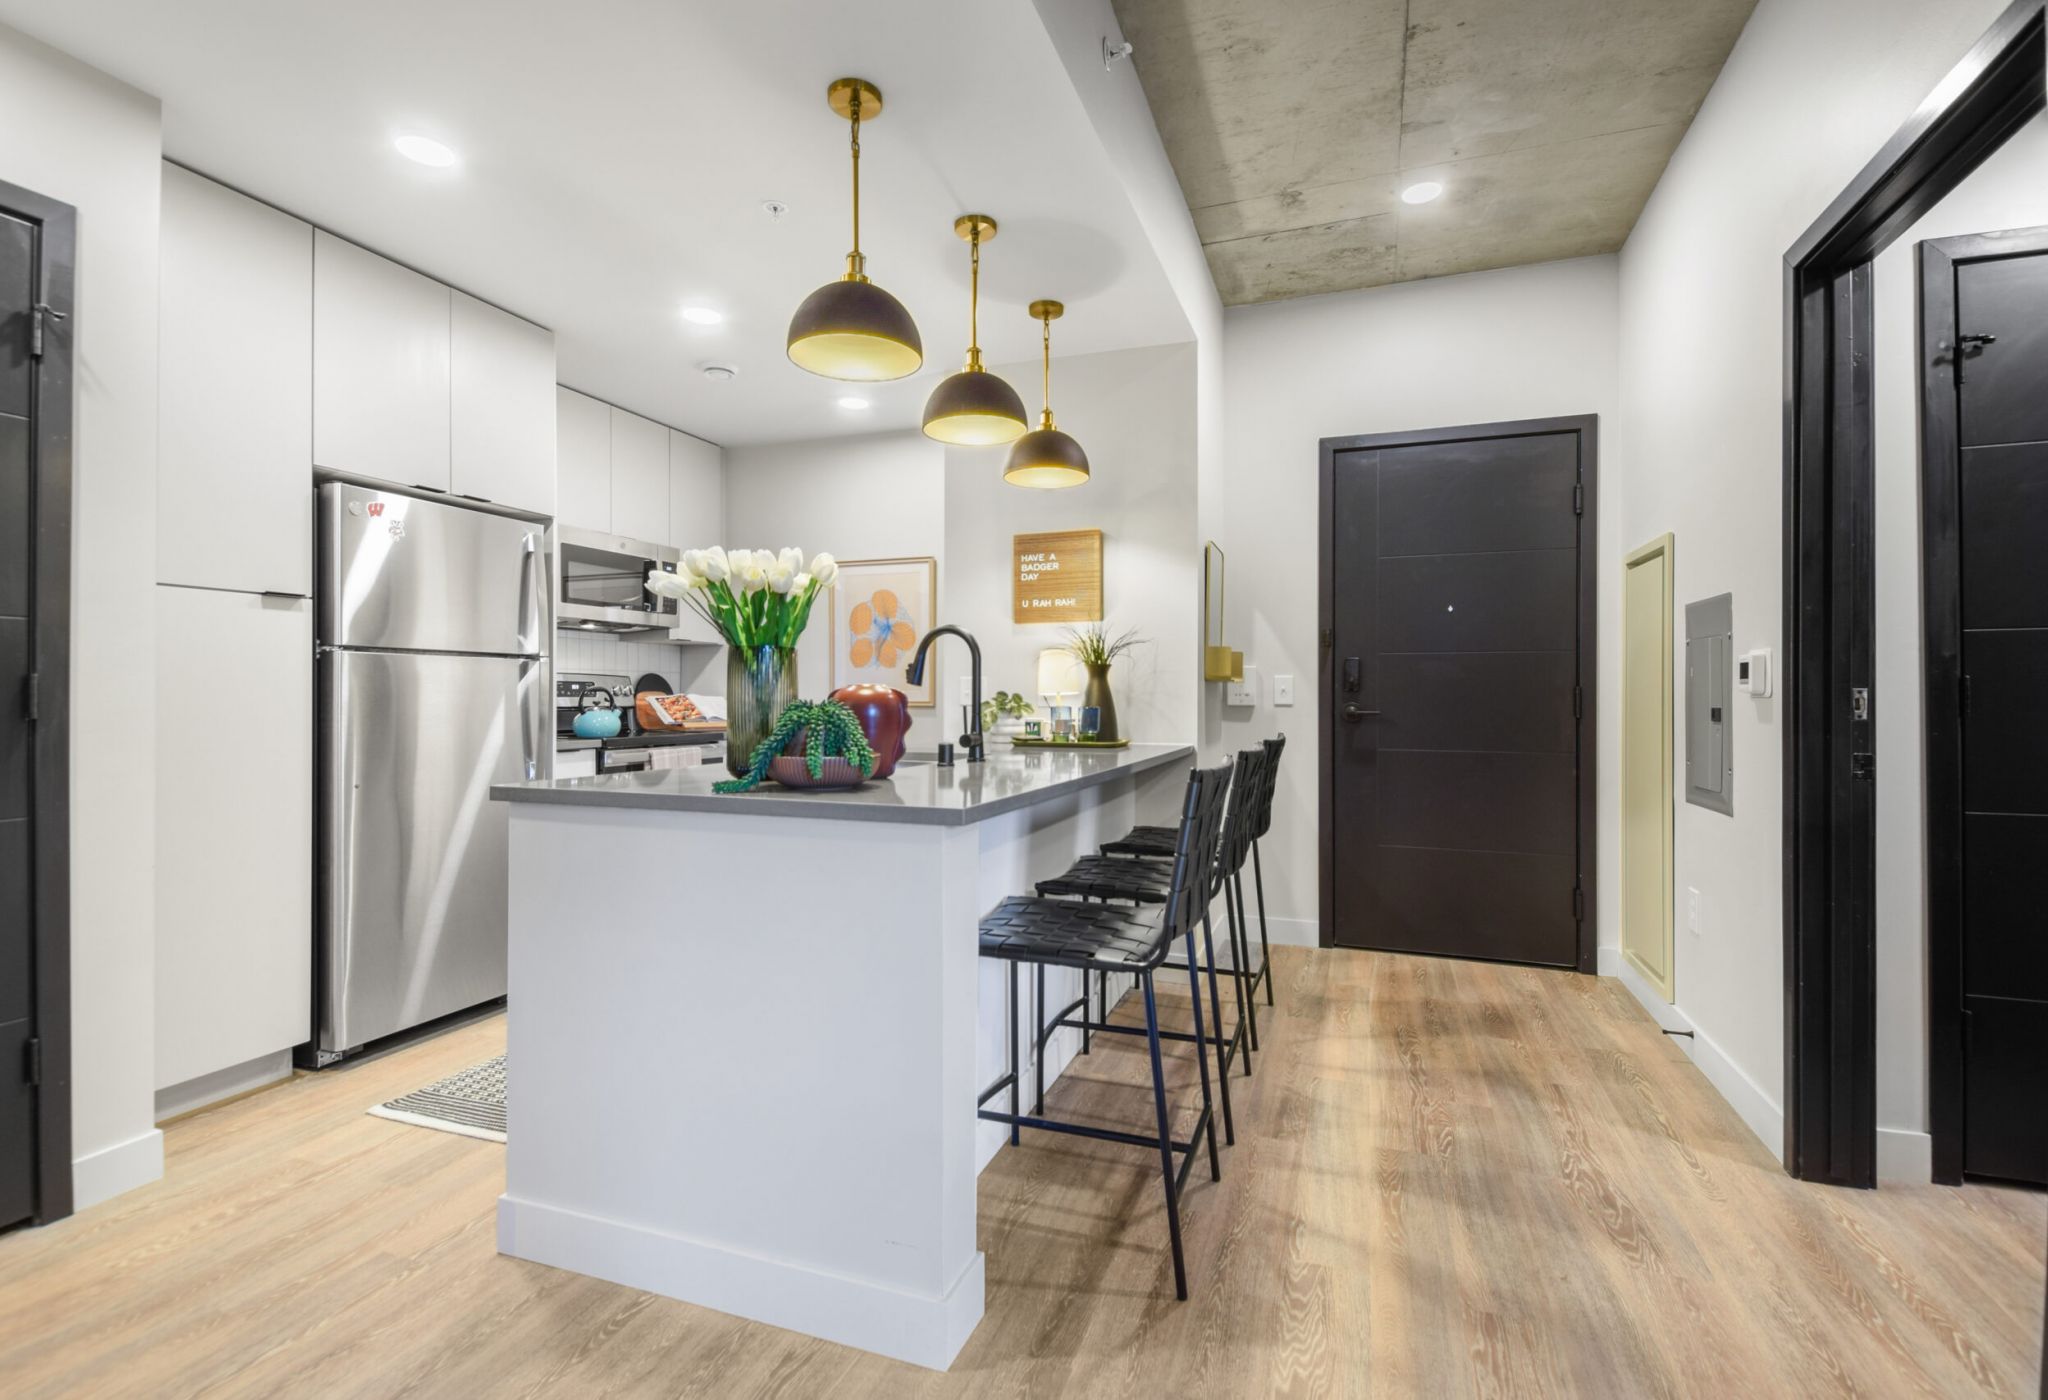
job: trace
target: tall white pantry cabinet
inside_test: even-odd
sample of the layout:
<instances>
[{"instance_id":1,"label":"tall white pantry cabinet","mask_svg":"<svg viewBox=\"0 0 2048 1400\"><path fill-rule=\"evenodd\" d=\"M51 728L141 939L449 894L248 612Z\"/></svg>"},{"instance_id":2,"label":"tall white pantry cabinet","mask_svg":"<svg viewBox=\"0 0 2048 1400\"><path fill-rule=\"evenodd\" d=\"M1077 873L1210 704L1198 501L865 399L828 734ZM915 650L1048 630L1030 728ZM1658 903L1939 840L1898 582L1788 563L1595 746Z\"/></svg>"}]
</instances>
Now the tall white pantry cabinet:
<instances>
[{"instance_id":1,"label":"tall white pantry cabinet","mask_svg":"<svg viewBox=\"0 0 2048 1400\"><path fill-rule=\"evenodd\" d=\"M163 177L156 663L158 672L156 1072L160 1111L167 1113L284 1071L291 1049L310 1038L314 878L314 484L316 467L550 515L555 512L555 359L552 333L184 169L166 164Z\"/></svg>"}]
</instances>

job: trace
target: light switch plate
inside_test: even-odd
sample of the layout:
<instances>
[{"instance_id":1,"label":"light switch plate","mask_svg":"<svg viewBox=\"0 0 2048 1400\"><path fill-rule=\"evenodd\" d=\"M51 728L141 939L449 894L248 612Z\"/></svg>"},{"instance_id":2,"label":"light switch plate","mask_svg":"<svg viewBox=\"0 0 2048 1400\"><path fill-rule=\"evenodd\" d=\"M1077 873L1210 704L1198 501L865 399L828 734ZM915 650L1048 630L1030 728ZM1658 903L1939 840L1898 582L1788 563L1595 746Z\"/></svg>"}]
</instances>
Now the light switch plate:
<instances>
[{"instance_id":1,"label":"light switch plate","mask_svg":"<svg viewBox=\"0 0 2048 1400\"><path fill-rule=\"evenodd\" d=\"M972 690L972 675L962 675L957 680L958 704L962 706L971 705L973 697Z\"/></svg>"},{"instance_id":2,"label":"light switch plate","mask_svg":"<svg viewBox=\"0 0 2048 1400\"><path fill-rule=\"evenodd\" d=\"M1226 683L1225 704L1234 707L1250 707L1256 704L1256 668L1249 663L1242 667L1242 678Z\"/></svg>"},{"instance_id":3,"label":"light switch plate","mask_svg":"<svg viewBox=\"0 0 2048 1400\"><path fill-rule=\"evenodd\" d=\"M1275 674L1272 681L1273 703L1276 707L1285 707L1295 704L1294 679L1293 674Z\"/></svg>"}]
</instances>

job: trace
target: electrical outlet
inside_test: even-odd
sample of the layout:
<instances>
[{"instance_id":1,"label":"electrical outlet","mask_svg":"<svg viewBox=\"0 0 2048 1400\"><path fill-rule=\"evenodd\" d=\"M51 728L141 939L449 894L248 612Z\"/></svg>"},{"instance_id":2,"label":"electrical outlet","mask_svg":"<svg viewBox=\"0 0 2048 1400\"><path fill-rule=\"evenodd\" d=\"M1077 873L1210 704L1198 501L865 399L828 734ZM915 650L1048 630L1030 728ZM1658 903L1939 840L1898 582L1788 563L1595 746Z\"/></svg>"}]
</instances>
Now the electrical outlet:
<instances>
[{"instance_id":1,"label":"electrical outlet","mask_svg":"<svg viewBox=\"0 0 2048 1400\"><path fill-rule=\"evenodd\" d=\"M1272 680L1273 704L1277 707L1287 707L1295 704L1294 685L1294 676L1290 674L1276 674Z\"/></svg>"},{"instance_id":2,"label":"electrical outlet","mask_svg":"<svg viewBox=\"0 0 2048 1400\"><path fill-rule=\"evenodd\" d=\"M1240 680L1226 682L1225 704L1234 707L1250 707L1256 704L1256 668L1248 664L1242 667L1243 674Z\"/></svg>"},{"instance_id":3,"label":"electrical outlet","mask_svg":"<svg viewBox=\"0 0 2048 1400\"><path fill-rule=\"evenodd\" d=\"M1686 917L1686 926L1689 932L1695 935L1702 935L1704 931L1704 898L1702 892L1696 887L1688 887L1687 892Z\"/></svg>"}]
</instances>

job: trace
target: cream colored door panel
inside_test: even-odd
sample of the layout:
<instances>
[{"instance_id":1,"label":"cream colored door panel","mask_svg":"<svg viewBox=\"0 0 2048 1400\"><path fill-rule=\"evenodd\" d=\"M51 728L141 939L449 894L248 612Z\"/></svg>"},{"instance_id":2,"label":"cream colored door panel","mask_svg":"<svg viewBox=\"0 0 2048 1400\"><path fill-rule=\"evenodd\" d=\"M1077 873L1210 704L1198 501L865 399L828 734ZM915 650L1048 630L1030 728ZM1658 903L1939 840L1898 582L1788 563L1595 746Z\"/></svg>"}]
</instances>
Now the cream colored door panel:
<instances>
[{"instance_id":1,"label":"cream colored door panel","mask_svg":"<svg viewBox=\"0 0 2048 1400\"><path fill-rule=\"evenodd\" d=\"M1667 534L1628 555L1624 572L1624 646L1622 692L1622 953L1630 965L1668 1001L1675 999L1673 869L1673 673L1672 536Z\"/></svg>"}]
</instances>

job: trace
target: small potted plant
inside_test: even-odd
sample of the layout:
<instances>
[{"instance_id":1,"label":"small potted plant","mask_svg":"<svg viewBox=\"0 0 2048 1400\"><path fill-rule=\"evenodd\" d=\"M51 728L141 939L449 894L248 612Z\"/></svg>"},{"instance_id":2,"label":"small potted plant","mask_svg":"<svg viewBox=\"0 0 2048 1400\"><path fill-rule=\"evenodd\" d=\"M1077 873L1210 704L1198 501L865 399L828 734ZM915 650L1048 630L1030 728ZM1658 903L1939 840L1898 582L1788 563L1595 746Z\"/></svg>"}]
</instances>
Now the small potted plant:
<instances>
[{"instance_id":1,"label":"small potted plant","mask_svg":"<svg viewBox=\"0 0 2048 1400\"><path fill-rule=\"evenodd\" d=\"M1035 708L1022 694L999 690L990 698L983 701L981 715L982 727L985 733L996 738L1015 738L1025 733L1024 716L1035 713Z\"/></svg>"},{"instance_id":2,"label":"small potted plant","mask_svg":"<svg viewBox=\"0 0 2048 1400\"><path fill-rule=\"evenodd\" d=\"M1132 628L1112 637L1101 623L1069 631L1067 649L1083 664L1087 676L1082 702L1084 709L1093 708L1099 712L1099 721L1095 736L1097 742L1114 743L1122 738L1109 682L1109 669L1116 658L1146 641Z\"/></svg>"},{"instance_id":3,"label":"small potted plant","mask_svg":"<svg viewBox=\"0 0 2048 1400\"><path fill-rule=\"evenodd\" d=\"M746 792L770 777L784 786L803 788L839 788L856 786L874 774L877 758L853 709L835 700L813 702L798 700L785 707L751 756L742 776L714 784L714 790L723 794Z\"/></svg>"}]
</instances>

